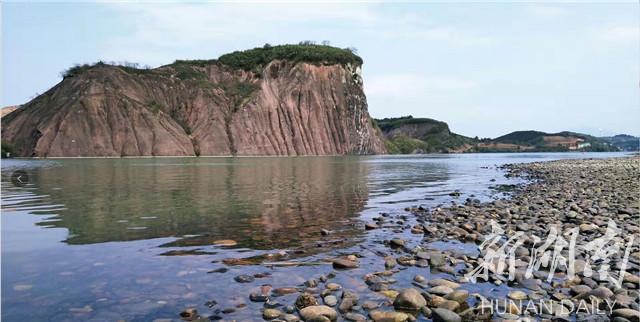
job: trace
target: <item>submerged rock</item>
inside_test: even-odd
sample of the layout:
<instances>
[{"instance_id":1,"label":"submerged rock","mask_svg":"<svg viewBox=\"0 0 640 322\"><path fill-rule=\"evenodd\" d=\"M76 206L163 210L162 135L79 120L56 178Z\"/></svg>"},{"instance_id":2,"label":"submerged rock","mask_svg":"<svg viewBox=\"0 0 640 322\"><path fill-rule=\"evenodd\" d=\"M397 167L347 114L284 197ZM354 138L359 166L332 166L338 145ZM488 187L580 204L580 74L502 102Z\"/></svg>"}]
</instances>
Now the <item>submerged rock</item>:
<instances>
[{"instance_id":1,"label":"submerged rock","mask_svg":"<svg viewBox=\"0 0 640 322\"><path fill-rule=\"evenodd\" d=\"M236 246L238 243L234 240L217 240L213 242L214 245L221 246L228 246L226 247Z\"/></svg>"},{"instance_id":2,"label":"submerged rock","mask_svg":"<svg viewBox=\"0 0 640 322\"><path fill-rule=\"evenodd\" d=\"M378 225L377 225L373 223L366 223L365 225L365 229L368 230L373 230L379 228Z\"/></svg>"},{"instance_id":3,"label":"submerged rock","mask_svg":"<svg viewBox=\"0 0 640 322\"><path fill-rule=\"evenodd\" d=\"M332 321L336 320L338 315L336 311L329 306L319 305L315 305L313 306L309 306L304 308L300 311L300 315L303 320L307 321L321 317L325 317Z\"/></svg>"},{"instance_id":4,"label":"submerged rock","mask_svg":"<svg viewBox=\"0 0 640 322\"><path fill-rule=\"evenodd\" d=\"M418 310L427 305L427 302L418 290L414 288L408 288L399 292L399 293L395 299L393 304L396 309L413 310Z\"/></svg>"},{"instance_id":5,"label":"submerged rock","mask_svg":"<svg viewBox=\"0 0 640 322\"><path fill-rule=\"evenodd\" d=\"M348 258L338 258L333 260L333 266L334 268L343 269L348 269L357 268L359 267L359 263L357 260L353 260Z\"/></svg>"},{"instance_id":6,"label":"submerged rock","mask_svg":"<svg viewBox=\"0 0 640 322\"><path fill-rule=\"evenodd\" d=\"M180 317L184 320L188 321L192 321L198 318L199 317L197 309L193 308L188 308L186 309L180 313Z\"/></svg>"},{"instance_id":7,"label":"submerged rock","mask_svg":"<svg viewBox=\"0 0 640 322\"><path fill-rule=\"evenodd\" d=\"M370 312L369 311L369 315L374 322L404 322L409 320L409 315L405 313L400 312L386 311L375 310Z\"/></svg>"},{"instance_id":8,"label":"submerged rock","mask_svg":"<svg viewBox=\"0 0 640 322\"><path fill-rule=\"evenodd\" d=\"M301 309L310 306L314 306L318 305L318 301L317 300L312 294L307 293L303 293L297 298L295 302L295 306L299 309Z\"/></svg>"},{"instance_id":9,"label":"submerged rock","mask_svg":"<svg viewBox=\"0 0 640 322\"><path fill-rule=\"evenodd\" d=\"M253 276L249 275L239 275L235 277L234 276L234 280L239 283L249 283L254 281L255 279Z\"/></svg>"},{"instance_id":10,"label":"submerged rock","mask_svg":"<svg viewBox=\"0 0 640 322\"><path fill-rule=\"evenodd\" d=\"M282 314L282 312L276 309L264 309L263 312L263 318L267 320L270 320L275 319L281 316Z\"/></svg>"},{"instance_id":11,"label":"submerged rock","mask_svg":"<svg viewBox=\"0 0 640 322\"><path fill-rule=\"evenodd\" d=\"M433 322L461 322L462 320L460 316L454 312L446 309L440 308L436 308L432 310L432 316Z\"/></svg>"},{"instance_id":12,"label":"submerged rock","mask_svg":"<svg viewBox=\"0 0 640 322\"><path fill-rule=\"evenodd\" d=\"M332 307L337 305L338 301L338 300L335 296L331 295L329 295L323 298L324 302L327 306L331 306Z\"/></svg>"}]
</instances>

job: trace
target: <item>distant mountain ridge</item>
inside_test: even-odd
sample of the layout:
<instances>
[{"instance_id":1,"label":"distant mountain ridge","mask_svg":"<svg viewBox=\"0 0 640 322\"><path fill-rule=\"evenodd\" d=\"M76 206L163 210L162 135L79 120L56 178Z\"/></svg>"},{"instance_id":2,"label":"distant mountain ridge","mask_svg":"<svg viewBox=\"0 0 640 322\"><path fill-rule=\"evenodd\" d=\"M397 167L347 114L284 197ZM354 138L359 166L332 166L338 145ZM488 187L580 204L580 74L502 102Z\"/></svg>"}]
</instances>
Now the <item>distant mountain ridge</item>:
<instances>
[{"instance_id":1,"label":"distant mountain ridge","mask_svg":"<svg viewBox=\"0 0 640 322\"><path fill-rule=\"evenodd\" d=\"M480 140L478 147L479 152L497 152L501 150L508 150L540 152L555 152L578 151L599 152L614 151L618 150L606 142L596 137L585 134L566 131L555 133L549 133L538 131L528 130L530 131L515 131L497 138Z\"/></svg>"},{"instance_id":2,"label":"distant mountain ridge","mask_svg":"<svg viewBox=\"0 0 640 322\"><path fill-rule=\"evenodd\" d=\"M531 130L525 131L515 131L493 139L489 138L479 139L478 137L472 138L451 132L446 122L425 118L414 118L410 116L380 119L375 122L382 132L385 138L385 144L389 153L407 154L440 152L451 153L484 152L566 152L573 151L596 152L619 151L638 151L640 147L640 139L629 135L620 135L600 138L585 134L566 131L555 133L549 133Z\"/></svg>"},{"instance_id":3,"label":"distant mountain ridge","mask_svg":"<svg viewBox=\"0 0 640 322\"><path fill-rule=\"evenodd\" d=\"M640 138L631 135L623 134L613 136L609 137L602 137L600 138L615 147L622 151L640 151Z\"/></svg>"}]
</instances>

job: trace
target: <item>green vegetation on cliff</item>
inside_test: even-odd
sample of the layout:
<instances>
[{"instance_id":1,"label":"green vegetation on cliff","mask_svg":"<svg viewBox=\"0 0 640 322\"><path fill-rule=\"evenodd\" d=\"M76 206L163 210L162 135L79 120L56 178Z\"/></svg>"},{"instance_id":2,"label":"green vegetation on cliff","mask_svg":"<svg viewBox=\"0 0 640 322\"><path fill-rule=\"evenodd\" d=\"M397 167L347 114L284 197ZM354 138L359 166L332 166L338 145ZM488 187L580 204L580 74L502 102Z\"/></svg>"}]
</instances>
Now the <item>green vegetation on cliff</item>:
<instances>
[{"instance_id":1,"label":"green vegetation on cliff","mask_svg":"<svg viewBox=\"0 0 640 322\"><path fill-rule=\"evenodd\" d=\"M218 62L232 68L245 70L249 71L265 65L274 60L286 60L296 62L306 62L318 64L350 64L361 65L363 60L350 49L343 49L326 45L319 45L311 43L303 43L296 45L283 45L273 46L266 44L265 46L243 51L236 51L219 57Z\"/></svg>"},{"instance_id":2,"label":"green vegetation on cliff","mask_svg":"<svg viewBox=\"0 0 640 322\"><path fill-rule=\"evenodd\" d=\"M429 125L433 133L438 132L444 131L448 131L448 125L444 122L428 118L414 118L412 115L395 118L391 118L377 119L376 123L380 128L383 132L387 132L405 125L419 124L420 125Z\"/></svg>"},{"instance_id":3,"label":"green vegetation on cliff","mask_svg":"<svg viewBox=\"0 0 640 322\"><path fill-rule=\"evenodd\" d=\"M385 146L389 154L410 154L418 152L428 152L430 149L426 142L421 140L408 137L404 135L399 135L389 139L384 139Z\"/></svg>"},{"instance_id":4,"label":"green vegetation on cliff","mask_svg":"<svg viewBox=\"0 0 640 322\"><path fill-rule=\"evenodd\" d=\"M220 64L235 69L258 72L260 68L275 60L285 60L293 62L306 62L316 64L345 64L361 65L363 62L362 58L355 54L355 49L349 48L343 49L323 44L319 45L308 41L297 44L289 44L273 46L266 44L262 47L225 54L216 59L202 60L177 60L173 63L162 67L172 67L178 72L177 77L183 80L196 80L204 78L204 74L194 67L204 67L214 64ZM155 71L148 66L127 62L107 62L100 61L90 64L77 64L61 72L62 78L77 76L93 68L106 66L117 67L129 73L146 73Z\"/></svg>"},{"instance_id":5,"label":"green vegetation on cliff","mask_svg":"<svg viewBox=\"0 0 640 322\"><path fill-rule=\"evenodd\" d=\"M64 78L77 76L91 69L98 67L115 67L121 69L126 72L134 74L142 74L151 72L153 70L147 65L141 65L137 63L133 63L125 61L123 62L109 62L99 61L94 63L77 64L61 72L60 75Z\"/></svg>"},{"instance_id":6,"label":"green vegetation on cliff","mask_svg":"<svg viewBox=\"0 0 640 322\"><path fill-rule=\"evenodd\" d=\"M224 93L233 100L234 108L237 109L243 106L244 104L259 87L255 84L250 83L248 82L237 81L233 82L227 83L222 83L217 85L226 92Z\"/></svg>"}]
</instances>

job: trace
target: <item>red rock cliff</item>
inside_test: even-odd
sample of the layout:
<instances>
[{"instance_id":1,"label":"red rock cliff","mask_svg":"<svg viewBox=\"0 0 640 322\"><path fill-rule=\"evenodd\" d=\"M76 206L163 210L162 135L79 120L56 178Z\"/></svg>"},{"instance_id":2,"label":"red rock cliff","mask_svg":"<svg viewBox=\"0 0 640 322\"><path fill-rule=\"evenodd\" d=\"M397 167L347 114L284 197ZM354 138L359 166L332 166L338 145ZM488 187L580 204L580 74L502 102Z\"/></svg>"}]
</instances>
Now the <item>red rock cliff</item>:
<instances>
[{"instance_id":1,"label":"red rock cliff","mask_svg":"<svg viewBox=\"0 0 640 322\"><path fill-rule=\"evenodd\" d=\"M368 112L360 74L360 66L356 64L316 64L275 59L255 72L232 68L216 62L195 64L177 63L149 70L138 70L124 67L99 64L67 77L51 89L2 119L2 139L14 146L17 155L31 157L122 156L303 155L367 154L385 153L380 131L373 127Z\"/></svg>"}]
</instances>

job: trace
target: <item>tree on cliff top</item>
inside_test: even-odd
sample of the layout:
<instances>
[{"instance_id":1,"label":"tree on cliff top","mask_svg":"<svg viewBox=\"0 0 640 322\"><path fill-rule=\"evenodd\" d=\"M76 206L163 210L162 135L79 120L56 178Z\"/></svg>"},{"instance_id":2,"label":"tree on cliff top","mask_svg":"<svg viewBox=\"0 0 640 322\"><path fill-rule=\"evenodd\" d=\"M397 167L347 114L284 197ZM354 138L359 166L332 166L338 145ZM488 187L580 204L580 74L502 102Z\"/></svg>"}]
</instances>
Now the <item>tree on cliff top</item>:
<instances>
[{"instance_id":1,"label":"tree on cliff top","mask_svg":"<svg viewBox=\"0 0 640 322\"><path fill-rule=\"evenodd\" d=\"M356 54L354 49L343 49L326 45L318 45L310 41L304 41L297 45L291 45L265 46L243 51L238 51L223 55L219 57L218 62L233 68L247 70L253 70L260 66L263 66L274 60L287 60L297 62L301 61L318 64L350 64L360 65L364 61Z\"/></svg>"}]
</instances>

